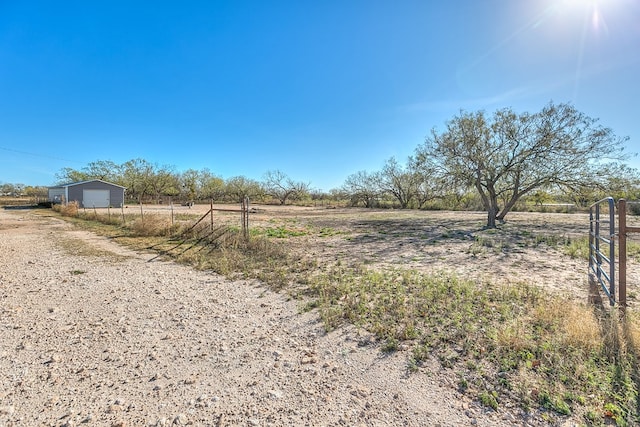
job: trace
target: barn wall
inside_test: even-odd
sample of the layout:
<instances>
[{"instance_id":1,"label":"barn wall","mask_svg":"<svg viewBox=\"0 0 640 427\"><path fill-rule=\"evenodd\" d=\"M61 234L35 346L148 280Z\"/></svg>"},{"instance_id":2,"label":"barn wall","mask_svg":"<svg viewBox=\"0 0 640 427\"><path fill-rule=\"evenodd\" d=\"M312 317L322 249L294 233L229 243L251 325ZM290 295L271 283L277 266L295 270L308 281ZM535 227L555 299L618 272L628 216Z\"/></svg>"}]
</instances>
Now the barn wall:
<instances>
[{"instance_id":1,"label":"barn wall","mask_svg":"<svg viewBox=\"0 0 640 427\"><path fill-rule=\"evenodd\" d=\"M100 181L91 181L87 182L68 186L68 202L77 201L80 207L84 207L83 202L83 190L87 189L94 190L110 190L110 203L112 207L121 207L124 202L124 188L116 186L112 184Z\"/></svg>"},{"instance_id":2,"label":"barn wall","mask_svg":"<svg viewBox=\"0 0 640 427\"><path fill-rule=\"evenodd\" d=\"M122 207L124 204L124 193L125 189L120 187L114 186L111 189L110 198L111 206L114 207Z\"/></svg>"},{"instance_id":3,"label":"barn wall","mask_svg":"<svg viewBox=\"0 0 640 427\"><path fill-rule=\"evenodd\" d=\"M49 188L48 191L48 200L51 202L57 203L61 203L64 201L65 197L65 192L66 194L65 188L61 187L56 187L54 188Z\"/></svg>"}]
</instances>

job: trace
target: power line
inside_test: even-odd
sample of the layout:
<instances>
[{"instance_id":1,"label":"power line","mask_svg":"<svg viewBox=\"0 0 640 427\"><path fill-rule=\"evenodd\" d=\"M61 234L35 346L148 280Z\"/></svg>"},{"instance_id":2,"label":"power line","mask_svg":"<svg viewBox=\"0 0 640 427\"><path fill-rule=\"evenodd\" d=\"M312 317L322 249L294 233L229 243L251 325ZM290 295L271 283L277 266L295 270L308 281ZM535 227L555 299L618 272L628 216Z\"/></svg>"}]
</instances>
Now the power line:
<instances>
[{"instance_id":1,"label":"power line","mask_svg":"<svg viewBox=\"0 0 640 427\"><path fill-rule=\"evenodd\" d=\"M19 154L27 155L37 157L45 158L62 161L74 163L83 164L83 162L63 158L46 154L42 154L29 152L0 146L0 150L2 150Z\"/></svg>"}]
</instances>

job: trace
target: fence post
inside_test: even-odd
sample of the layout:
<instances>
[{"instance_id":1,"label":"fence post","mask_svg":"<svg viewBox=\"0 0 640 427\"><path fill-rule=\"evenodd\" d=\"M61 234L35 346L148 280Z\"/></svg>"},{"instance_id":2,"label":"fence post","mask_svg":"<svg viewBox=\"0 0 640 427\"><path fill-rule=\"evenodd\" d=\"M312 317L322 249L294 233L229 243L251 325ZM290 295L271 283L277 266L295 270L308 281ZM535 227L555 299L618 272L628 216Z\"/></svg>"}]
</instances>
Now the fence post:
<instances>
[{"instance_id":1,"label":"fence post","mask_svg":"<svg viewBox=\"0 0 640 427\"><path fill-rule=\"evenodd\" d=\"M245 197L242 201L241 209L242 227L243 235L245 240L248 240L249 236L249 230L248 232L249 224L249 201L248 197Z\"/></svg>"},{"instance_id":2,"label":"fence post","mask_svg":"<svg viewBox=\"0 0 640 427\"><path fill-rule=\"evenodd\" d=\"M627 246L627 236L626 215L627 207L625 198L618 201L618 219L619 231L618 235L619 239L618 243L619 245L619 275L618 280L619 306L623 313L625 312L627 304L626 298L627 298L626 280Z\"/></svg>"},{"instance_id":3,"label":"fence post","mask_svg":"<svg viewBox=\"0 0 640 427\"><path fill-rule=\"evenodd\" d=\"M245 210L246 198L243 198L241 201L240 212L241 210L241 227L243 236L246 240L245 223Z\"/></svg>"},{"instance_id":4,"label":"fence post","mask_svg":"<svg viewBox=\"0 0 640 427\"><path fill-rule=\"evenodd\" d=\"M599 236L594 240L595 244L595 248L596 262L598 267L601 266L602 262L600 248L600 241ZM600 236L600 205L598 204L595 208L596 213L595 214L596 219L595 228L595 235ZM601 271L599 267L596 272L596 276L599 283L602 283Z\"/></svg>"},{"instance_id":5,"label":"fence post","mask_svg":"<svg viewBox=\"0 0 640 427\"><path fill-rule=\"evenodd\" d=\"M214 227L213 222L213 199L211 199L210 202L210 210L211 214L210 219L210 231L213 231Z\"/></svg>"}]
</instances>

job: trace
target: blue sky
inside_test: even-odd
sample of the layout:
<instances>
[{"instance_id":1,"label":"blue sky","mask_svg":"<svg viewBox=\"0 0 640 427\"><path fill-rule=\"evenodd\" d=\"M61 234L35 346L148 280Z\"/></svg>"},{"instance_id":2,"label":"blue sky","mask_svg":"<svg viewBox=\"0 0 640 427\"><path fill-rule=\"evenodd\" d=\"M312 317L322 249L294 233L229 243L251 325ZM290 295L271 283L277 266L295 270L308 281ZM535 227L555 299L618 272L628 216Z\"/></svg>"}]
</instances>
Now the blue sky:
<instances>
[{"instance_id":1,"label":"blue sky","mask_svg":"<svg viewBox=\"0 0 640 427\"><path fill-rule=\"evenodd\" d=\"M569 102L620 136L629 136L628 152L640 152L640 0L615 0L275 1L32 1L0 0L0 182L52 185L62 167L80 168L95 160L125 161L138 158L179 170L207 168L225 179L239 175L260 180L266 171L276 169L324 191L341 186L347 176L361 170L378 171L387 158L406 159L434 127L442 129L446 121L463 110L492 112L505 107L534 113L550 102ZM638 158L629 163L638 168Z\"/></svg>"}]
</instances>

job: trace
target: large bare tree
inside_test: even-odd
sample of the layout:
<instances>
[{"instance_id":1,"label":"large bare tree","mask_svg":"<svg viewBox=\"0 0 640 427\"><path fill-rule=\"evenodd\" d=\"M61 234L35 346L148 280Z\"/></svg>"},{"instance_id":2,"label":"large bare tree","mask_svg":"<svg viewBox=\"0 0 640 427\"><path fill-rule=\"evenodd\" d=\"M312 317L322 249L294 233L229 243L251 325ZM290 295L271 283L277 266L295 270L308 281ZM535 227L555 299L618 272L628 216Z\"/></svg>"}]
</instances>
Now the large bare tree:
<instances>
[{"instance_id":1,"label":"large bare tree","mask_svg":"<svg viewBox=\"0 0 640 427\"><path fill-rule=\"evenodd\" d=\"M351 204L355 206L360 202L364 203L365 207L372 208L376 203L382 192L379 186L377 175L363 171L359 171L347 177L342 187L343 192L351 198Z\"/></svg>"},{"instance_id":2,"label":"large bare tree","mask_svg":"<svg viewBox=\"0 0 640 427\"><path fill-rule=\"evenodd\" d=\"M401 166L396 159L392 157L386 161L381 171L376 175L380 189L392 195L398 202L401 208L404 209L409 208L411 203L417 199L418 194L421 183L421 175L414 169Z\"/></svg>"},{"instance_id":3,"label":"large bare tree","mask_svg":"<svg viewBox=\"0 0 640 427\"><path fill-rule=\"evenodd\" d=\"M443 198L445 194L451 192L453 188L448 181L447 176L439 172L438 166L431 161L426 161L426 159L418 159L413 156L409 156L407 163L407 169L411 174L416 185L414 197L418 208L422 209L427 202L439 197Z\"/></svg>"},{"instance_id":4,"label":"large bare tree","mask_svg":"<svg viewBox=\"0 0 640 427\"><path fill-rule=\"evenodd\" d=\"M310 185L309 183L301 182L297 182L288 177L286 174L278 170L274 170L265 172L263 180L263 187L265 194L278 200L281 205L285 205L288 200L300 199L309 193Z\"/></svg>"},{"instance_id":5,"label":"large bare tree","mask_svg":"<svg viewBox=\"0 0 640 427\"><path fill-rule=\"evenodd\" d=\"M433 131L416 151L416 158L436 163L441 171L463 184L476 189L487 212L487 228L495 228L497 220L502 221L521 197L537 189L556 185L570 187L589 185L595 175L608 174L607 169L623 160L624 138L616 137L611 129L600 126L597 120L580 113L572 105L551 103L535 114L526 113L518 114L509 108L496 111L492 117L487 117L484 112L462 112L447 123L444 132Z\"/></svg>"}]
</instances>

